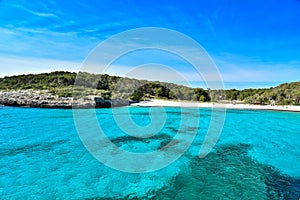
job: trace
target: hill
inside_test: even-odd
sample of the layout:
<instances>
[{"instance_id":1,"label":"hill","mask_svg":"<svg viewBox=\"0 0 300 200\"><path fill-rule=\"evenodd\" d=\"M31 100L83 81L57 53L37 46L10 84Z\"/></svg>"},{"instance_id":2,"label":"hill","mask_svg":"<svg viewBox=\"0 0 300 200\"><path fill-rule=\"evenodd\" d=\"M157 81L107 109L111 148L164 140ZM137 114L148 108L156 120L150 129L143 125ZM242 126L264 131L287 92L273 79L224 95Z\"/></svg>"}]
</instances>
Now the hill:
<instances>
[{"instance_id":1,"label":"hill","mask_svg":"<svg viewBox=\"0 0 300 200\"><path fill-rule=\"evenodd\" d=\"M0 78L0 90L30 90L28 89L37 90L44 90L54 95L58 95L60 97L84 97L90 95L95 95L100 96L104 99L118 98L123 99L129 99L137 101L141 100L143 98L152 98L154 97L167 99L190 100L210 101L208 92L200 88L195 89L180 85L156 81L139 80L130 78L123 78L116 76L112 76L105 74L95 74L80 72L79 77L76 73L57 71L56 72L37 74L20 75ZM75 83L76 87L73 87Z\"/></svg>"},{"instance_id":2,"label":"hill","mask_svg":"<svg viewBox=\"0 0 300 200\"><path fill-rule=\"evenodd\" d=\"M124 99L129 99L138 101L142 99L153 98L173 99L184 100L195 100L204 102L221 100L228 101L234 101L252 104L260 104L264 105L268 104L289 105L300 105L300 82L286 83L275 87L264 89L251 89L238 90L234 89L222 91L218 90L205 90L201 88L191 88L181 85L170 83L155 81L140 80L129 78L123 78L116 76L112 76L105 74L100 74L80 73L76 80L77 74L75 73L60 71L55 72L36 74L20 75L0 78L0 90L4 91L11 90L26 90L30 89L35 90L42 90L54 95L61 97L70 97L74 96L79 97L84 97L90 95L95 95L100 96L105 99L117 98ZM75 80L76 82L76 87L74 88Z\"/></svg>"},{"instance_id":3,"label":"hill","mask_svg":"<svg viewBox=\"0 0 300 200\"><path fill-rule=\"evenodd\" d=\"M227 99L230 100L239 100L245 102L243 103L256 104L260 104L264 105L268 104L287 105L300 105L300 82L294 82L290 83L285 83L278 86L265 89L254 89L234 90L236 89L231 90L227 90L225 91Z\"/></svg>"}]
</instances>

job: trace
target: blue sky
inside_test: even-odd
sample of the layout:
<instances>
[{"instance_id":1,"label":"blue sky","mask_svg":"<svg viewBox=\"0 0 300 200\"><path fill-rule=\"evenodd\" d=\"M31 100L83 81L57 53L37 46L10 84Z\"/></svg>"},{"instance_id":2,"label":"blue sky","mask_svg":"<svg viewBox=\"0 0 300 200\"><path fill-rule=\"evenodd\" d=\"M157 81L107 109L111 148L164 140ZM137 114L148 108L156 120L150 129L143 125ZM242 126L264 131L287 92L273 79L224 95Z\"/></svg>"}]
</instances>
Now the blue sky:
<instances>
[{"instance_id":1,"label":"blue sky","mask_svg":"<svg viewBox=\"0 0 300 200\"><path fill-rule=\"evenodd\" d=\"M27 1L17 0L0 0L0 77L13 74L32 73L59 70L78 71L81 64L88 55L99 43L113 35L129 29L144 27L160 27L172 29L183 33L200 43L207 51L213 59L220 71L225 82L239 82L272 81L287 82L300 80L300 0L273 1L247 0L243 1L235 0L219 1L215 0L207 1L109 1L95 0L82 1L62 0ZM182 67L182 63L174 61L172 67ZM118 73L117 67L113 72ZM131 65L130 61L124 64Z\"/></svg>"}]
</instances>

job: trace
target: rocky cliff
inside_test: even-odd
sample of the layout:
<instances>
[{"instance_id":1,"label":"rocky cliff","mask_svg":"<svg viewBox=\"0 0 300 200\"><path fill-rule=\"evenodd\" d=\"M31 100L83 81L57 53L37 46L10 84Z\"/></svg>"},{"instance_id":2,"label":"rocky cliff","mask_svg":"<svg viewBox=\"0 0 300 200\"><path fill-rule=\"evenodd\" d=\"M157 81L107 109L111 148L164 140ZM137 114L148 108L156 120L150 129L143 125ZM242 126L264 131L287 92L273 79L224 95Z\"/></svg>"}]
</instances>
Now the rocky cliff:
<instances>
[{"instance_id":1,"label":"rocky cliff","mask_svg":"<svg viewBox=\"0 0 300 200\"><path fill-rule=\"evenodd\" d=\"M56 95L54 95L50 93L46 90L16 90L12 91L0 91L0 104L8 106L18 106L29 107L52 108L73 108L71 107L80 108L84 108L95 107L95 103L93 99L91 98L87 98L83 99L75 100L74 101L72 97L60 97Z\"/></svg>"}]
</instances>

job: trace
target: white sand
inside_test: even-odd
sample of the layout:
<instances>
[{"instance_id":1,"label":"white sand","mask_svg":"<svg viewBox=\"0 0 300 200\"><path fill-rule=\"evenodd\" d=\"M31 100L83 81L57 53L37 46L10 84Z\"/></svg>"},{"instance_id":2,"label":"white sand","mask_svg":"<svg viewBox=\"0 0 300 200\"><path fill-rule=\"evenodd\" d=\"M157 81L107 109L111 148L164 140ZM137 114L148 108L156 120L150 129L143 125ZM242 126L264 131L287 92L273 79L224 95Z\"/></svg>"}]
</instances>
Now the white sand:
<instances>
[{"instance_id":1,"label":"white sand","mask_svg":"<svg viewBox=\"0 0 300 200\"><path fill-rule=\"evenodd\" d=\"M300 106L293 106L289 105L283 106L277 105L273 106L269 105L261 105L241 104L231 104L211 103L203 103L195 102L181 101L183 102L178 101L162 100L153 99L149 101L145 101L137 103L131 104L132 106L151 107L161 107L159 106L168 107L187 107L208 108L221 108L232 109L253 110L268 110L283 111L287 111L300 112Z\"/></svg>"}]
</instances>

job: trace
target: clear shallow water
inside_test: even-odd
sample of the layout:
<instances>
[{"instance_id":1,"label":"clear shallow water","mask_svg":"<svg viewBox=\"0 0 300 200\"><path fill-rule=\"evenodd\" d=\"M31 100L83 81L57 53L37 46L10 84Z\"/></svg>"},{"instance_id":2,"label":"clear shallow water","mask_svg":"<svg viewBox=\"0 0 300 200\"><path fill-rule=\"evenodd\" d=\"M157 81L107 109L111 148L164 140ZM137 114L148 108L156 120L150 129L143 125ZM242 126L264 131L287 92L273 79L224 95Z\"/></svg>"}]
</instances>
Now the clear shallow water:
<instances>
[{"instance_id":1,"label":"clear shallow water","mask_svg":"<svg viewBox=\"0 0 300 200\"><path fill-rule=\"evenodd\" d=\"M94 198L131 199L135 198L146 199L267 199L300 199L300 113L257 111L228 110L224 127L222 134L213 152L203 159L197 157L198 153L209 123L211 113L209 109L193 109L185 114L192 118L196 112L200 112L200 126L197 136L189 150L179 159L168 167L158 171L141 174L130 174L111 169L100 163L84 148L76 131L71 110L0 107L0 195L2 199L33 199L37 198L48 199L75 199ZM168 115L165 126L157 135L147 139L138 139L124 134L113 121L111 109L100 109L96 111L98 119L108 137L119 147L129 151L138 152L148 152L160 148L170 141L178 129L181 111L177 108L166 108ZM129 108L133 119L139 125L146 126L150 121L147 108ZM185 132L193 131L195 127L185 124ZM118 108L118 114L122 115L126 108Z\"/></svg>"}]
</instances>

